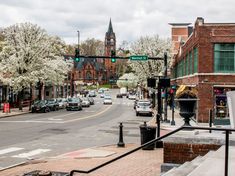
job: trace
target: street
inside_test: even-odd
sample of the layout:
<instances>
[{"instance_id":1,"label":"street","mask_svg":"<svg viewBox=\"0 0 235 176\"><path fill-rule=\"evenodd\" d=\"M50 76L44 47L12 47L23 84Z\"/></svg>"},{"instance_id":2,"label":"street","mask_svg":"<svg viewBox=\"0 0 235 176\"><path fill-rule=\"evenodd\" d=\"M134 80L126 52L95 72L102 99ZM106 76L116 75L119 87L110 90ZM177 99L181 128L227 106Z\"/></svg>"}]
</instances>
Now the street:
<instances>
[{"instance_id":1,"label":"street","mask_svg":"<svg viewBox=\"0 0 235 176\"><path fill-rule=\"evenodd\" d=\"M112 97L113 103L112 105L103 105L102 98L101 99L98 93L95 99L95 105L90 106L89 108L85 108L81 111L71 111L61 110L48 113L31 113L13 117L9 117L4 119L0 119L0 137L1 141L0 146L0 169L1 169L27 161L29 159L36 159L47 157L52 157L76 150L96 146L100 146L114 144L118 143L119 137L119 123L123 121L124 143L140 143L139 125L145 121L149 121L152 117L142 116L136 116L133 107L133 101L126 98L116 98L117 90L112 90L108 92Z\"/></svg>"}]
</instances>

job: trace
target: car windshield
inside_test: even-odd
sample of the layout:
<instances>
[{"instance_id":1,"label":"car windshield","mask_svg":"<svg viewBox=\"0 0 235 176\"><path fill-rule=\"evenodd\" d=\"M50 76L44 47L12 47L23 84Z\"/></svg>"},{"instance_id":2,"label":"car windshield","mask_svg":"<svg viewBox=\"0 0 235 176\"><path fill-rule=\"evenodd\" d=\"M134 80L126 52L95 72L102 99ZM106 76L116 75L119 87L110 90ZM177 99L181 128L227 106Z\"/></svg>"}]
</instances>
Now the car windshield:
<instances>
[{"instance_id":1,"label":"car windshield","mask_svg":"<svg viewBox=\"0 0 235 176\"><path fill-rule=\"evenodd\" d=\"M80 99L76 98L69 98L68 101L68 102L72 103L70 102L80 102Z\"/></svg>"},{"instance_id":2,"label":"car windshield","mask_svg":"<svg viewBox=\"0 0 235 176\"><path fill-rule=\"evenodd\" d=\"M111 97L105 97L105 99L111 100Z\"/></svg>"}]
</instances>

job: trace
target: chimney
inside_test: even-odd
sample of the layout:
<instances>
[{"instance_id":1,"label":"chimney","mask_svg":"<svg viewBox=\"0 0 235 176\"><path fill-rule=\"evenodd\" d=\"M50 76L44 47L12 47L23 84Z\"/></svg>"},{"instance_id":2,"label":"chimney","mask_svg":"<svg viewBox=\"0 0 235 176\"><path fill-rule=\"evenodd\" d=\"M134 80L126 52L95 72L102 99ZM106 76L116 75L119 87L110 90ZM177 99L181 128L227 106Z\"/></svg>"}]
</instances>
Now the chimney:
<instances>
[{"instance_id":1,"label":"chimney","mask_svg":"<svg viewBox=\"0 0 235 176\"><path fill-rule=\"evenodd\" d=\"M179 49L181 45L185 43L185 42L188 38L192 32L192 27L188 25L192 24L190 23L169 23L172 27L171 31L172 47L172 53L173 55L177 54Z\"/></svg>"}]
</instances>

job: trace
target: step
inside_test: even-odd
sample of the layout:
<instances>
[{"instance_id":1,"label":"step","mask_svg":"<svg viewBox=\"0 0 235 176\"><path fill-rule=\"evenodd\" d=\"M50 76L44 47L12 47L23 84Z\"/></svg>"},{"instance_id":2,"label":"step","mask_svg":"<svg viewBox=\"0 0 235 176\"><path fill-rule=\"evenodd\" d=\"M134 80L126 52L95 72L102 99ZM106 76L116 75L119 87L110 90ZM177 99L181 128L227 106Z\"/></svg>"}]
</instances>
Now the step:
<instances>
[{"instance_id":1,"label":"step","mask_svg":"<svg viewBox=\"0 0 235 176\"><path fill-rule=\"evenodd\" d=\"M195 159L190 162L186 162L177 168L176 168L173 170L171 170L165 173L163 176L186 176L196 168L200 165L200 163L204 161L209 156L213 154L213 151L208 152L206 155L202 156L199 156L195 158Z\"/></svg>"},{"instance_id":2,"label":"step","mask_svg":"<svg viewBox=\"0 0 235 176\"><path fill-rule=\"evenodd\" d=\"M195 169L187 176L196 176L200 175L207 176L219 176L224 175L224 167L225 159L224 161L225 153L225 147L223 146L221 147L211 155L207 155L209 156ZM229 148L229 168L228 175L231 176L235 175L235 170L231 168L235 168L235 147L231 146Z\"/></svg>"}]
</instances>

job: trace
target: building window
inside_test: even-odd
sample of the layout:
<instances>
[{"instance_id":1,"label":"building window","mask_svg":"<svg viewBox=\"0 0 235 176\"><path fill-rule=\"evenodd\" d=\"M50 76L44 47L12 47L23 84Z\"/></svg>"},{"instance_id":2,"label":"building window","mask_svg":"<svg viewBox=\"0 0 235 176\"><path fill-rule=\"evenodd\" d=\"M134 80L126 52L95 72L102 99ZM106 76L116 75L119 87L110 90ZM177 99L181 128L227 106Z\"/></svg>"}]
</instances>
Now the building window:
<instances>
[{"instance_id":1,"label":"building window","mask_svg":"<svg viewBox=\"0 0 235 176\"><path fill-rule=\"evenodd\" d=\"M193 67L194 65L193 73L197 73L198 71L198 48L194 48L193 51L193 63L194 61Z\"/></svg>"},{"instance_id":2,"label":"building window","mask_svg":"<svg viewBox=\"0 0 235 176\"><path fill-rule=\"evenodd\" d=\"M235 49L235 44L215 44L214 47L214 72L218 72L227 73L225 72L234 73L235 71L235 57L234 53Z\"/></svg>"},{"instance_id":3,"label":"building window","mask_svg":"<svg viewBox=\"0 0 235 176\"><path fill-rule=\"evenodd\" d=\"M192 60L192 51L190 51L189 56L189 74L192 74L192 69L193 65Z\"/></svg>"},{"instance_id":4,"label":"building window","mask_svg":"<svg viewBox=\"0 0 235 176\"><path fill-rule=\"evenodd\" d=\"M188 64L189 59L189 55L187 54L185 58L185 74L183 75L188 75L188 68L189 62Z\"/></svg>"}]
</instances>

